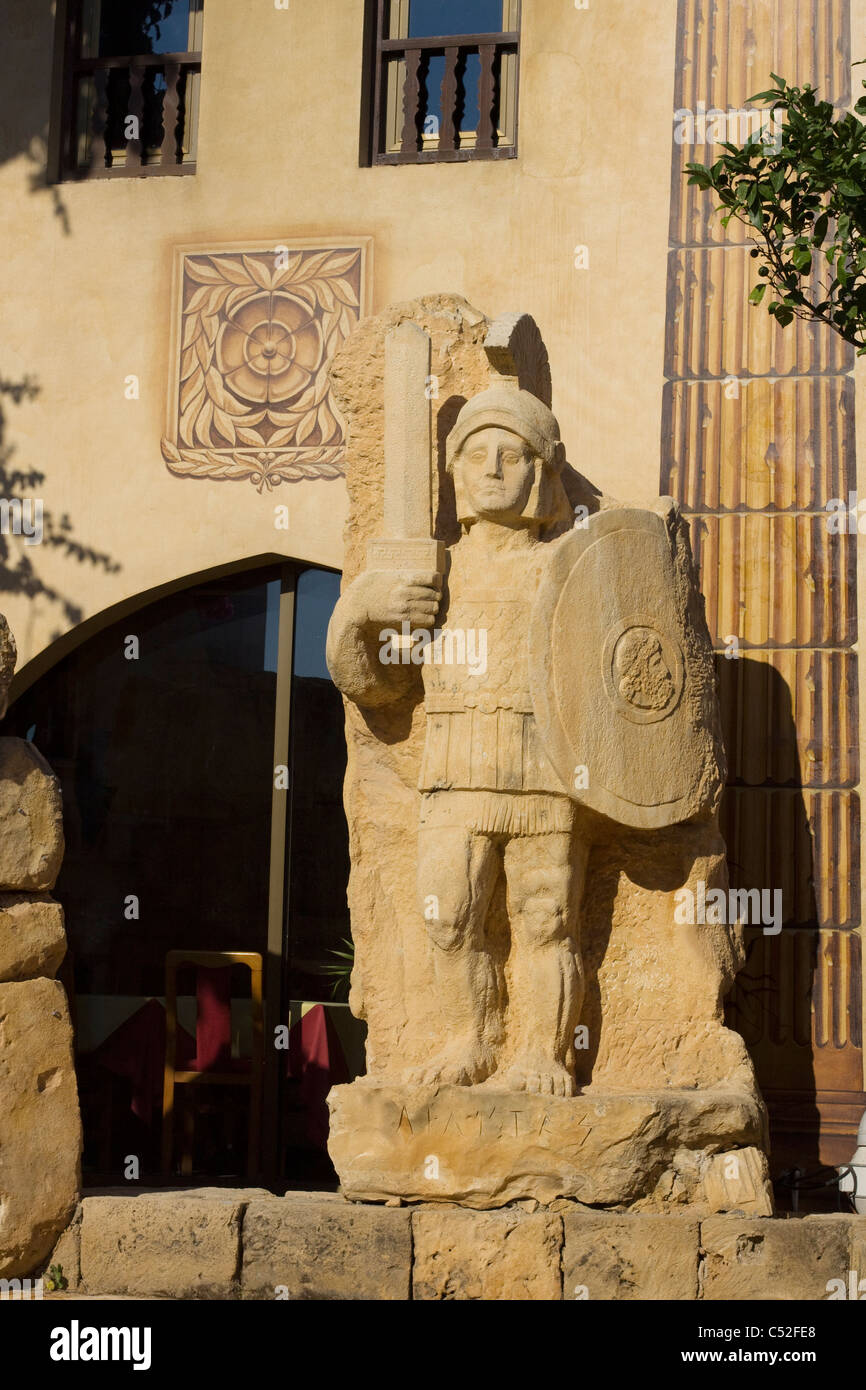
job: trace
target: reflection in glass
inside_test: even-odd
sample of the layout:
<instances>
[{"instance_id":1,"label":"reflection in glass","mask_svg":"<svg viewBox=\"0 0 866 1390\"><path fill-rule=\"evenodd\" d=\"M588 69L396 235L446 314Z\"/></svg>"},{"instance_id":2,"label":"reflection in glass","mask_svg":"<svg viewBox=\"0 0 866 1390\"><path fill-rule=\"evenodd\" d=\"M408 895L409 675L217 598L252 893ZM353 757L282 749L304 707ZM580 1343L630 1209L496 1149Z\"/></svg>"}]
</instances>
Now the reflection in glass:
<instances>
[{"instance_id":1,"label":"reflection in glass","mask_svg":"<svg viewBox=\"0 0 866 1390\"><path fill-rule=\"evenodd\" d=\"M342 700L327 671L324 655L327 625L339 595L340 575L308 569L299 577L296 594L294 670L292 696L292 798L289 911L289 995L295 999L328 1001L334 998L331 979L321 969L350 934L346 892L349 864L347 827L342 807L342 790L346 761Z\"/></svg>"},{"instance_id":2,"label":"reflection in glass","mask_svg":"<svg viewBox=\"0 0 866 1390\"><path fill-rule=\"evenodd\" d=\"M410 0L408 32L409 37L433 37L476 33L481 34L498 32L502 30L503 10L502 0Z\"/></svg>"},{"instance_id":3,"label":"reflection in glass","mask_svg":"<svg viewBox=\"0 0 866 1390\"><path fill-rule=\"evenodd\" d=\"M339 575L307 568L297 577L293 652L280 645L281 613L291 600L293 566L268 567L195 586L151 604L85 641L16 700L1 733L31 739L58 773L63 793L66 854L54 894L64 907L70 950L61 975L71 997L85 1142L84 1171L103 1176L122 1171L123 1155L135 1152L148 1176L159 1170L165 962L169 950L268 952L274 796L289 796L287 873L289 911L283 960L269 977L285 986L265 1000L268 1020L292 1023L292 1051L280 1054L279 1075L265 1102L283 1115L282 1151L264 1155L270 1172L284 1159L291 1173L333 1178L325 1152L327 1086L363 1069L363 1031L344 1006L328 1010L329 1062L314 1093L299 1057L309 1040L300 1016L318 1001L333 1004L332 979L323 969L348 936L348 834L341 798L346 759L342 701L324 666L325 633L339 590ZM247 1091L220 1086L204 1089L196 1111L195 1170L214 1175L243 1171L247 1129ZM278 671L292 664L289 791L275 793L274 762ZM249 1056L250 1011L248 973L237 967L231 991L232 1056ZM197 973L182 972L178 1020L190 1046L195 1042Z\"/></svg>"},{"instance_id":4,"label":"reflection in glass","mask_svg":"<svg viewBox=\"0 0 866 1390\"><path fill-rule=\"evenodd\" d=\"M191 49L191 10L193 21L197 7L188 0L85 0L82 27L82 56L115 57L165 53L182 53Z\"/></svg>"}]
</instances>

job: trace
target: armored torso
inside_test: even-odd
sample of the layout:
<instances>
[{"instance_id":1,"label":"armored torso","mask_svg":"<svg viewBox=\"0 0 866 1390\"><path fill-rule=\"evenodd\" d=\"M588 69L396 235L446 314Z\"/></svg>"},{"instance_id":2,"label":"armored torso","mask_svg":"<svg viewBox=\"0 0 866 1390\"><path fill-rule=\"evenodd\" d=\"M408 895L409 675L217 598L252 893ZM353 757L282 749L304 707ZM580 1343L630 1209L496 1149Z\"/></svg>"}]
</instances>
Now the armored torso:
<instances>
[{"instance_id":1,"label":"armored torso","mask_svg":"<svg viewBox=\"0 0 866 1390\"><path fill-rule=\"evenodd\" d=\"M474 527L449 553L450 565L447 581L447 609L441 621L442 636L432 643L422 668L427 718L425 750L419 785L424 792L445 789L483 789L495 791L566 793L541 746L532 710L528 664L528 634L531 609L546 560L546 547L522 535L519 543L491 552L478 543Z\"/></svg>"}]
</instances>

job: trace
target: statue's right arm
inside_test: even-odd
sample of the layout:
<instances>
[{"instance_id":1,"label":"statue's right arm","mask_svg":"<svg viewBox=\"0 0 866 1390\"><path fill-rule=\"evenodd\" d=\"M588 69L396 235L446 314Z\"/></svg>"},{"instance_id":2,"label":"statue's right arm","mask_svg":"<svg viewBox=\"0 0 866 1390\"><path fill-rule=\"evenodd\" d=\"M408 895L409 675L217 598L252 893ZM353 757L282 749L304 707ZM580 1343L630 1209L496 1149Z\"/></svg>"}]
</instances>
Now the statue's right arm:
<instances>
[{"instance_id":1,"label":"statue's right arm","mask_svg":"<svg viewBox=\"0 0 866 1390\"><path fill-rule=\"evenodd\" d=\"M433 628L441 599L441 579L438 575L364 570L344 591L333 612L327 634L326 661L334 682L346 697L361 706L374 707L394 702L406 693L417 678L417 666L390 663L382 658L390 648L387 630L400 631L402 622L407 621L414 627Z\"/></svg>"}]
</instances>

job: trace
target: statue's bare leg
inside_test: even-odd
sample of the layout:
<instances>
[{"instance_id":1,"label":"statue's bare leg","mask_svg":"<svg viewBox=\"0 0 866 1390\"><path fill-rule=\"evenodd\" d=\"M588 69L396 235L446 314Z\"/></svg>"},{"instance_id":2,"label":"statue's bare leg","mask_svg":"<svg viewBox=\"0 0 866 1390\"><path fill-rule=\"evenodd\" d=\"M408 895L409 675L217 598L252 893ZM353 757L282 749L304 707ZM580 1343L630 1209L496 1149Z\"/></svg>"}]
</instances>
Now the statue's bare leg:
<instances>
[{"instance_id":1,"label":"statue's bare leg","mask_svg":"<svg viewBox=\"0 0 866 1390\"><path fill-rule=\"evenodd\" d=\"M514 1044L509 1048L510 1062L502 1078L509 1087L545 1094L569 1096L575 1092L572 1061L574 1036L583 1000L584 984L579 942L579 912L588 854L587 846L569 832L511 838L505 848L504 859L511 930L510 1010Z\"/></svg>"},{"instance_id":2,"label":"statue's bare leg","mask_svg":"<svg viewBox=\"0 0 866 1390\"><path fill-rule=\"evenodd\" d=\"M488 837L468 831L461 826L420 826L418 887L420 908L433 947L437 1011L447 1046L426 1064L414 1069L409 1079L416 1084L473 1084L487 1078L494 1066L487 1034L487 1024L496 1017L497 1006L495 969L484 944L484 924L495 884L502 867L501 851Z\"/></svg>"}]
</instances>

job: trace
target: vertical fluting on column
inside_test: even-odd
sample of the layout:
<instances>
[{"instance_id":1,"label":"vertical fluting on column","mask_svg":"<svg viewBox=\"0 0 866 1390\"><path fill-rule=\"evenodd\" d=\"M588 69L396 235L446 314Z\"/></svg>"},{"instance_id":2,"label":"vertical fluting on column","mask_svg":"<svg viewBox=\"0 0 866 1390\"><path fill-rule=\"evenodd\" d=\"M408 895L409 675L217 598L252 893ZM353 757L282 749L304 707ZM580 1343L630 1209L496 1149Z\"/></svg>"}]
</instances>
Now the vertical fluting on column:
<instances>
[{"instance_id":1,"label":"vertical fluting on column","mask_svg":"<svg viewBox=\"0 0 866 1390\"><path fill-rule=\"evenodd\" d=\"M780 331L764 309L747 305L758 267L739 223L722 229L713 198L686 184L686 162L712 163L721 150L674 140L664 398L661 449L661 492L675 496L688 516L718 663L730 771L722 817L733 887L782 891L784 928L776 936L754 925L747 930L748 958L731 1000L731 1021L747 1037L771 1113L775 1168L848 1159L863 1104L860 900L856 536L829 533L826 503L855 489L853 351L827 329L800 322ZM842 108L850 103L850 0L679 0L675 108L694 117L696 139L706 140L702 111L726 112L730 138L741 144L730 119L776 72L794 83L810 82Z\"/></svg>"}]
</instances>

